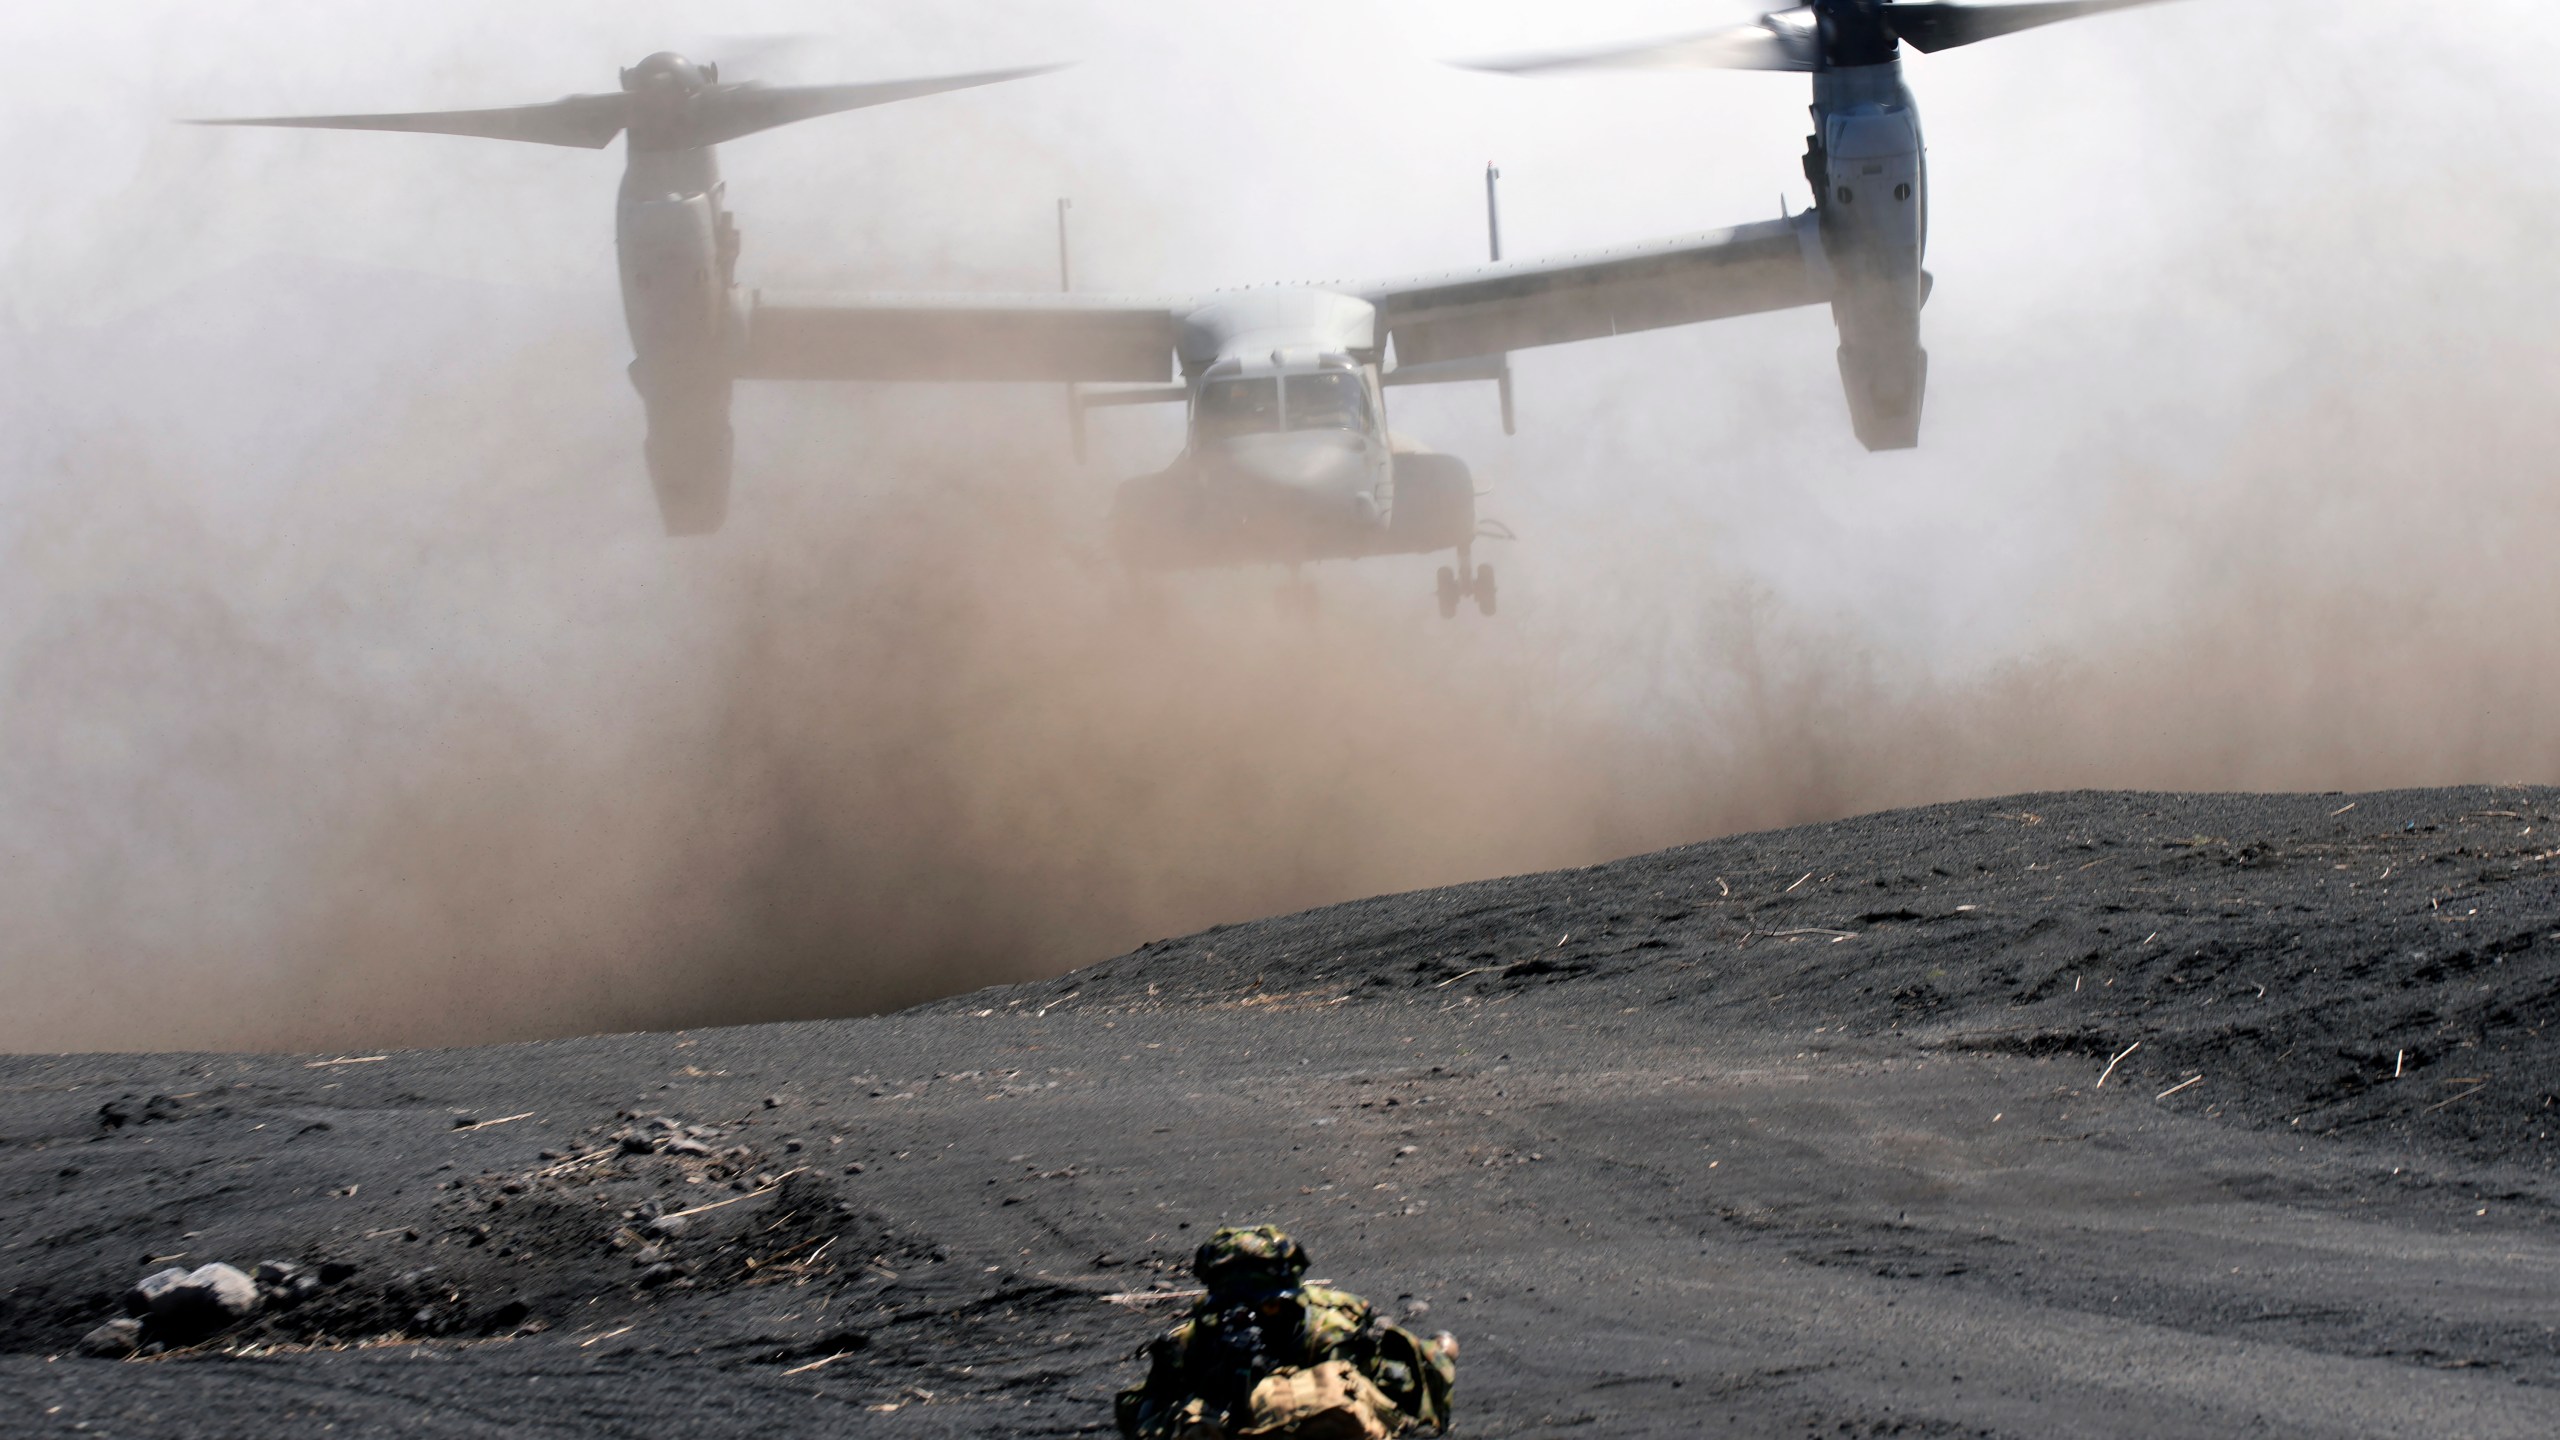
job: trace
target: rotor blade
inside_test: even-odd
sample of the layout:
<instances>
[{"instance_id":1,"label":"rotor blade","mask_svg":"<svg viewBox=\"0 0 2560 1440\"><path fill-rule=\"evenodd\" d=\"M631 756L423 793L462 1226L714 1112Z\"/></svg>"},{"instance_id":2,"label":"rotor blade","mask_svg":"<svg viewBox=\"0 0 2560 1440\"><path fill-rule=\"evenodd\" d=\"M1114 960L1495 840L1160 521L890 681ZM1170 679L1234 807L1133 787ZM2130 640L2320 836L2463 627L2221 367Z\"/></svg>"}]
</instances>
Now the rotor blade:
<instances>
[{"instance_id":1,"label":"rotor blade","mask_svg":"<svg viewBox=\"0 0 2560 1440\"><path fill-rule=\"evenodd\" d=\"M615 93L577 96L537 105L456 111L352 115L204 119L188 122L203 125L363 130L445 134L594 149L610 143L626 124L629 96Z\"/></svg>"},{"instance_id":2,"label":"rotor blade","mask_svg":"<svg viewBox=\"0 0 2560 1440\"><path fill-rule=\"evenodd\" d=\"M806 70L805 57L820 47L836 50L825 35L809 32L708 35L685 52L714 61L722 79L732 82L769 82L789 78L788 71Z\"/></svg>"},{"instance_id":3,"label":"rotor blade","mask_svg":"<svg viewBox=\"0 0 2560 1440\"><path fill-rule=\"evenodd\" d=\"M1523 74L1609 69L1677 69L1712 68L1807 72L1819 69L1819 47L1812 8L1802 7L1765 16L1756 23L1642 43L1459 62L1460 67L1498 73Z\"/></svg>"},{"instance_id":4,"label":"rotor blade","mask_svg":"<svg viewBox=\"0 0 2560 1440\"><path fill-rule=\"evenodd\" d=\"M1925 53L1945 50L2061 21L2156 2L2152 0L2037 0L2033 3L1985 5L1952 3L1948 0L1905 0L1881 8L1884 16L1902 40Z\"/></svg>"},{"instance_id":5,"label":"rotor blade","mask_svg":"<svg viewBox=\"0 0 2560 1440\"><path fill-rule=\"evenodd\" d=\"M854 84L773 87L753 83L722 87L703 94L689 143L708 146L797 121L944 92L1043 74L1062 67L1037 66L958 75Z\"/></svg>"}]
</instances>

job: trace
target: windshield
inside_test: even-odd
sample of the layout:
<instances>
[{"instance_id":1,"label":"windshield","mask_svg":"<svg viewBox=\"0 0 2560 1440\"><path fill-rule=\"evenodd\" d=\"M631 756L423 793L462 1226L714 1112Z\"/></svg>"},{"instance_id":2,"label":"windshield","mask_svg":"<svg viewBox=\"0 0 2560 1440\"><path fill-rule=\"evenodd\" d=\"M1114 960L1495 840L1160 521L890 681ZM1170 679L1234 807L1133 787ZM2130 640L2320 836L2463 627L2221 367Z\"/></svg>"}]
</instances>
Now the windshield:
<instances>
[{"instance_id":1,"label":"windshield","mask_svg":"<svg viewBox=\"0 0 2560 1440\"><path fill-rule=\"evenodd\" d=\"M1366 389L1361 377L1346 371L1325 371L1312 374L1292 375L1286 379L1285 424L1291 430L1341 429L1361 432L1366 430Z\"/></svg>"},{"instance_id":2,"label":"windshield","mask_svg":"<svg viewBox=\"0 0 2560 1440\"><path fill-rule=\"evenodd\" d=\"M1198 432L1202 440L1213 441L1245 434L1269 432L1280 428L1279 381L1271 378L1243 379L1212 379L1202 386L1196 418Z\"/></svg>"},{"instance_id":3,"label":"windshield","mask_svg":"<svg viewBox=\"0 0 2560 1440\"><path fill-rule=\"evenodd\" d=\"M1369 428L1368 396L1363 378L1355 372L1332 370L1288 376L1285 382L1274 378L1215 378L1202 385L1195 423L1200 440L1217 441L1243 435L1291 430L1344 430L1365 434Z\"/></svg>"}]
</instances>

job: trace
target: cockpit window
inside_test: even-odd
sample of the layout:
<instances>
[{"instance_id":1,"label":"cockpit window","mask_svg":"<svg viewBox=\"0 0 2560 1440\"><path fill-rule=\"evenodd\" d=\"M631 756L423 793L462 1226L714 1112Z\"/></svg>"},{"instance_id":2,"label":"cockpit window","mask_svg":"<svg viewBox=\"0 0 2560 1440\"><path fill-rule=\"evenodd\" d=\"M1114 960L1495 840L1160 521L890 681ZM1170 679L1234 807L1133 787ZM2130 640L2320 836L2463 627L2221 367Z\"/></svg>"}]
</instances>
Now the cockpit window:
<instances>
[{"instance_id":1,"label":"cockpit window","mask_svg":"<svg viewBox=\"0 0 2560 1440\"><path fill-rule=\"evenodd\" d=\"M1367 428L1366 388L1361 376L1347 371L1329 370L1316 373L1287 376L1285 400L1286 428L1293 430L1337 429L1364 432Z\"/></svg>"},{"instance_id":2,"label":"cockpit window","mask_svg":"<svg viewBox=\"0 0 2560 1440\"><path fill-rule=\"evenodd\" d=\"M1213 441L1240 435L1275 431L1280 428L1279 381L1273 378L1228 378L1211 380L1202 385L1196 419L1200 439Z\"/></svg>"},{"instance_id":3,"label":"cockpit window","mask_svg":"<svg viewBox=\"0 0 2560 1440\"><path fill-rule=\"evenodd\" d=\"M1310 374L1294 374L1284 378L1216 378L1202 385L1196 418L1197 434L1202 441L1217 441L1243 435L1283 431L1343 430L1365 434L1370 427L1368 393L1362 376L1352 371L1328 370Z\"/></svg>"}]
</instances>

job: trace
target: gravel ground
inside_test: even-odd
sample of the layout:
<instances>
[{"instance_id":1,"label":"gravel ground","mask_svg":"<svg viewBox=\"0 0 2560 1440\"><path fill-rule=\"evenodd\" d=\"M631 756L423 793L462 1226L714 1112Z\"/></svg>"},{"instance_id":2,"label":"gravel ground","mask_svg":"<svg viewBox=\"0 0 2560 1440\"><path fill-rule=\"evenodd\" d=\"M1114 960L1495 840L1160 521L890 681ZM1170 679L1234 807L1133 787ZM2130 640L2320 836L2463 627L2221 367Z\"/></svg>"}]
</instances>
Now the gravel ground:
<instances>
[{"instance_id":1,"label":"gravel ground","mask_svg":"<svg viewBox=\"0 0 2560 1440\"><path fill-rule=\"evenodd\" d=\"M1064 977L870 1019L385 1055L0 1057L0 1428L12 1435L1074 1435L1108 1430L1108 1393L1138 1374L1130 1354L1182 1307L1187 1253L1218 1222L1273 1220L1305 1239L1323 1276L1464 1341L1458 1426L1471 1435L2551 1435L2560 1400L2560 1243L2551 1134L2560 1096L2560 793L2506 787L2343 796L2037 795L1942 806L1706 843L1608 865L1361 902L1155 944ZM78 1349L149 1269L285 1261L326 1282L213 1337L112 1361Z\"/></svg>"}]
</instances>

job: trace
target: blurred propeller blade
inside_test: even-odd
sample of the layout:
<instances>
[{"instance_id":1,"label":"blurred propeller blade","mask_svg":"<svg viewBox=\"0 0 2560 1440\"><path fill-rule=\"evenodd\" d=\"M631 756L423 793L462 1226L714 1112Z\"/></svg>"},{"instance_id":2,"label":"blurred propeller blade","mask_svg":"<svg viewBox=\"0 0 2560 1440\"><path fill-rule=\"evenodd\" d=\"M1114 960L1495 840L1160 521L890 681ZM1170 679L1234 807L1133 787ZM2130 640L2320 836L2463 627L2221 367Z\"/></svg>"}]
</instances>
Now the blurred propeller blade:
<instances>
[{"instance_id":1,"label":"blurred propeller blade","mask_svg":"<svg viewBox=\"0 0 2560 1440\"><path fill-rule=\"evenodd\" d=\"M722 81L775 83L796 78L792 73L810 70L809 57L822 49L832 52L840 48L826 36L811 32L708 35L689 50L715 63Z\"/></svg>"},{"instance_id":2,"label":"blurred propeller blade","mask_svg":"<svg viewBox=\"0 0 2560 1440\"><path fill-rule=\"evenodd\" d=\"M1607 69L1681 69L1710 68L1808 72L1819 69L1820 51L1813 9L1805 6L1765 16L1755 23L1638 44L1458 62L1464 68L1511 74L1547 73Z\"/></svg>"},{"instance_id":3,"label":"blurred propeller blade","mask_svg":"<svg viewBox=\"0 0 2560 1440\"><path fill-rule=\"evenodd\" d=\"M1906 0L1885 6L1882 13L1901 40L1924 52L1935 52L2075 18L2157 2L2153 0L2036 0L2032 3L1982 5L1958 3L1947 0Z\"/></svg>"},{"instance_id":4,"label":"blurred propeller blade","mask_svg":"<svg viewBox=\"0 0 2560 1440\"><path fill-rule=\"evenodd\" d=\"M797 121L944 92L1044 74L1062 67L1037 66L948 76L852 84L797 86L766 86L752 83L720 87L704 94L687 142L707 146Z\"/></svg>"},{"instance_id":5,"label":"blurred propeller blade","mask_svg":"<svg viewBox=\"0 0 2560 1440\"><path fill-rule=\"evenodd\" d=\"M617 93L573 96L545 104L472 110L383 114L204 119L189 122L202 125L390 131L468 136L598 150L612 141L628 121L630 96Z\"/></svg>"}]
</instances>

